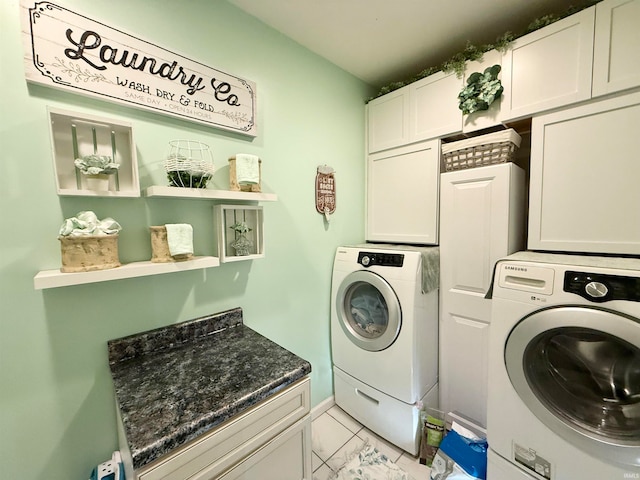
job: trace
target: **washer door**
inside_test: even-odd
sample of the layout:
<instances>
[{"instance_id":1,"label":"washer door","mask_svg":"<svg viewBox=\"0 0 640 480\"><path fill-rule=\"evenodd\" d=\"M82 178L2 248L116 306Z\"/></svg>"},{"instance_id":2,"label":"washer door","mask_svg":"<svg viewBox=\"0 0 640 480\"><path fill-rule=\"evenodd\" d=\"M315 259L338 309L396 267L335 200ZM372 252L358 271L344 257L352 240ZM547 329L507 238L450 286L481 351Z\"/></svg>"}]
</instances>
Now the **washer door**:
<instances>
[{"instance_id":1,"label":"washer door","mask_svg":"<svg viewBox=\"0 0 640 480\"><path fill-rule=\"evenodd\" d=\"M388 348L396 339L400 331L401 323L401 309L399 301L392 287L378 274L368 271L357 271L348 274L338 288L336 302L337 318L346 336L357 346L368 351L379 351Z\"/></svg>"},{"instance_id":2,"label":"washer door","mask_svg":"<svg viewBox=\"0 0 640 480\"><path fill-rule=\"evenodd\" d=\"M579 306L565 306L540 310L522 319L511 331L505 346L505 364L512 384L522 400L541 422L573 445L606 462L612 462L627 466L640 466L640 374L640 319L603 309Z\"/></svg>"}]
</instances>

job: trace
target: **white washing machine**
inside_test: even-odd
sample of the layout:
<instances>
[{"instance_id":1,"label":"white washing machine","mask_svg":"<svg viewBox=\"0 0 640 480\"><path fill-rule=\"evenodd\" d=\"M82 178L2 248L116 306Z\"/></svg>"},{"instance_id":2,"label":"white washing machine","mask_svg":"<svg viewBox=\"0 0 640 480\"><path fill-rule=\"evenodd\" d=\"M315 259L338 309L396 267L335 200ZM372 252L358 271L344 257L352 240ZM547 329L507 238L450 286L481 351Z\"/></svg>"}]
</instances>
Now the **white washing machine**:
<instances>
[{"instance_id":1,"label":"white washing machine","mask_svg":"<svg viewBox=\"0 0 640 480\"><path fill-rule=\"evenodd\" d=\"M490 448L488 460L488 480L617 480L640 478L640 259L546 254L519 252L497 263L492 294L492 316L489 332L489 373L487 434Z\"/></svg>"},{"instance_id":2,"label":"white washing machine","mask_svg":"<svg viewBox=\"0 0 640 480\"><path fill-rule=\"evenodd\" d=\"M407 452L417 455L419 446L419 401L436 408L438 404L438 287L423 294L423 259L421 251L385 249L371 245L352 247L338 247L335 258L332 281L331 310L331 334L335 400L337 405L370 429Z\"/></svg>"}]
</instances>

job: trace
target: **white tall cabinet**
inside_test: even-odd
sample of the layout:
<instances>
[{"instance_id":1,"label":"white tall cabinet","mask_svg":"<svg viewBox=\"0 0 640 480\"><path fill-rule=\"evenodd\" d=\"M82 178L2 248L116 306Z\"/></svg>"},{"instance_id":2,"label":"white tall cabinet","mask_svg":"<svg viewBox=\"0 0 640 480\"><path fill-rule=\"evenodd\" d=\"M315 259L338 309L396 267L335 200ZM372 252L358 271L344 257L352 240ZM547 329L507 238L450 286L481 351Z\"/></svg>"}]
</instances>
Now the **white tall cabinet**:
<instances>
[{"instance_id":1,"label":"white tall cabinet","mask_svg":"<svg viewBox=\"0 0 640 480\"><path fill-rule=\"evenodd\" d=\"M513 163L502 164L445 173L441 175L440 237L440 265L441 271L440 302L440 407L445 411L459 411L486 426L486 415L488 336L491 308L490 300L484 298L490 285L495 262L506 255L522 249L524 244L524 220L525 172Z\"/></svg>"}]
</instances>

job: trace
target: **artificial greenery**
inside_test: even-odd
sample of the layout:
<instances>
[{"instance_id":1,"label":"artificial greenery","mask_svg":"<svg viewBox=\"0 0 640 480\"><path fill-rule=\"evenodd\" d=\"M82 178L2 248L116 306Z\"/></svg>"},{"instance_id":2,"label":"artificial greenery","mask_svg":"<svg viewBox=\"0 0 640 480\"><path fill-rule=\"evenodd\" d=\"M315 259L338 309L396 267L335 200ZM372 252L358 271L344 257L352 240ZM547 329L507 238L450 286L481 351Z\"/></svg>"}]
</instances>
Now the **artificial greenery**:
<instances>
[{"instance_id":1,"label":"artificial greenery","mask_svg":"<svg viewBox=\"0 0 640 480\"><path fill-rule=\"evenodd\" d=\"M467 61L481 60L485 53L494 49L504 53L509 49L513 41L522 36L551 24L559 20L591 6L603 0L585 0L585 4L579 7L572 6L562 14L548 14L533 20L521 34L516 35L509 31L499 36L493 44L479 45L474 45L468 40L463 51L455 54L449 59L445 61L440 65L428 67L413 77L404 81L399 81L393 82L381 88L376 96L370 99L371 100L438 72L450 73L455 72L460 79L464 74Z\"/></svg>"},{"instance_id":2,"label":"artificial greenery","mask_svg":"<svg viewBox=\"0 0 640 480\"><path fill-rule=\"evenodd\" d=\"M120 166L118 163L114 162L111 156L92 154L94 155L88 155L75 159L74 162L75 166L85 175L113 174L117 172Z\"/></svg>"},{"instance_id":3,"label":"artificial greenery","mask_svg":"<svg viewBox=\"0 0 640 480\"><path fill-rule=\"evenodd\" d=\"M246 222L236 222L236 223L230 226L229 228L240 234L245 234L253 230L250 228Z\"/></svg>"},{"instance_id":4,"label":"artificial greenery","mask_svg":"<svg viewBox=\"0 0 640 480\"><path fill-rule=\"evenodd\" d=\"M170 183L170 186L193 188L206 188L208 181L213 177L208 174L200 174L202 175L193 174L187 171L167 171L167 177Z\"/></svg>"},{"instance_id":5,"label":"artificial greenery","mask_svg":"<svg viewBox=\"0 0 640 480\"><path fill-rule=\"evenodd\" d=\"M503 89L501 82L497 77L502 68L497 64L485 69L483 73L475 72L468 77L466 84L458 96L459 100L459 107L464 114L468 114L479 111L487 110L492 103L501 96Z\"/></svg>"}]
</instances>

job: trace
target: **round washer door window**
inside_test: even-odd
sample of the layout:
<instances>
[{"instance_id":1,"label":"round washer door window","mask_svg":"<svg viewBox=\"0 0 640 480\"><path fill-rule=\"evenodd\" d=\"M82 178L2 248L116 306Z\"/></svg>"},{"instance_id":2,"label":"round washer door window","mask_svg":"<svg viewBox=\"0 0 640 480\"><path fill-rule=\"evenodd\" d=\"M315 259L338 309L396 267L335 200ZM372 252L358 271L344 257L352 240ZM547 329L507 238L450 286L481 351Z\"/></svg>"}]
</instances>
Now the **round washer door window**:
<instances>
[{"instance_id":1,"label":"round washer door window","mask_svg":"<svg viewBox=\"0 0 640 480\"><path fill-rule=\"evenodd\" d=\"M348 338L356 345L363 349L370 351L379 351L388 348L395 340L400 332L401 320L401 308L397 297L391 286L378 274L366 271L355 271L346 276L338 289L336 301L337 314L341 327Z\"/></svg>"},{"instance_id":2,"label":"round washer door window","mask_svg":"<svg viewBox=\"0 0 640 480\"><path fill-rule=\"evenodd\" d=\"M558 307L538 311L520 321L508 336L505 351L505 363L513 386L527 407L548 427L576 446L597 457L627 466L640 466L638 451L640 444L640 320L613 311L587 307Z\"/></svg>"}]
</instances>

